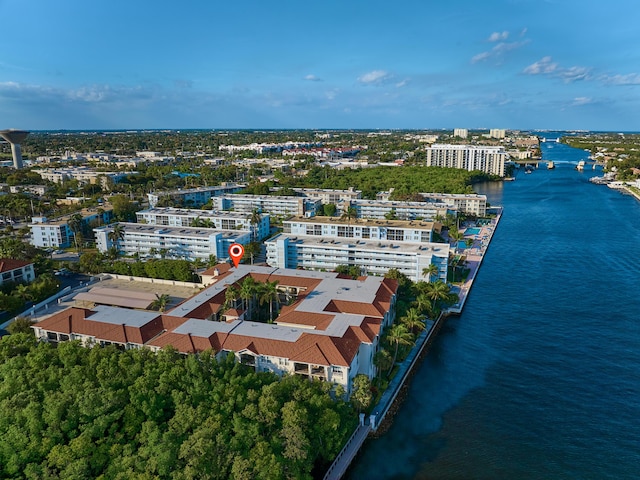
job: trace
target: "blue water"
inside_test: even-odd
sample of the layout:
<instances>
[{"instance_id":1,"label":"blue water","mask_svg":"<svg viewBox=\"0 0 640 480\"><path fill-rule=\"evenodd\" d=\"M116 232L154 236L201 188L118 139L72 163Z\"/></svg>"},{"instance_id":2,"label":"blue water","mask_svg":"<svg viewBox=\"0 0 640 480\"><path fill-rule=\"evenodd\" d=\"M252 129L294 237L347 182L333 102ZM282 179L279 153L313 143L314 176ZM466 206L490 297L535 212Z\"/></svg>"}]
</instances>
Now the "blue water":
<instances>
[{"instance_id":1,"label":"blue water","mask_svg":"<svg viewBox=\"0 0 640 480\"><path fill-rule=\"evenodd\" d=\"M480 234L481 230L480 228L475 228L471 227L466 229L465 228L464 235L470 235L468 236Z\"/></svg>"},{"instance_id":2,"label":"blue water","mask_svg":"<svg viewBox=\"0 0 640 480\"><path fill-rule=\"evenodd\" d=\"M575 170L576 161L587 158L588 153L555 143L552 150L543 144L543 159L555 161L556 170L547 170L545 164L529 175L518 175L516 181L477 186L477 192L486 194L491 204L502 204L505 210L461 317L450 318L419 368L389 431L382 437L368 442L348 474L350 479L640 479L640 220L640 202L609 188L588 183L588 178L601 172Z\"/></svg>"}]
</instances>

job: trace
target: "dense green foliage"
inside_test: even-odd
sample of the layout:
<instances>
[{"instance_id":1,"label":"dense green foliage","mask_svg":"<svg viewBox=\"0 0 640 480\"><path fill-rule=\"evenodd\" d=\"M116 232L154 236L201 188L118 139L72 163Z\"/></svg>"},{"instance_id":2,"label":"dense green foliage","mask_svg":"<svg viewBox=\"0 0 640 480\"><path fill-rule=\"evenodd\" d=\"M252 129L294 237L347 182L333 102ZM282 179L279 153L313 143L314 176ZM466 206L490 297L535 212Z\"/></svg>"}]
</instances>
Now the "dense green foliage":
<instances>
[{"instance_id":1,"label":"dense green foliage","mask_svg":"<svg viewBox=\"0 0 640 480\"><path fill-rule=\"evenodd\" d=\"M594 133L583 136L573 136L563 137L562 141L575 148L579 148L589 150L593 156L600 153L599 159L606 159L606 170L611 171L615 166L616 175L616 179L621 181L634 179L639 177L638 173L634 173L634 169L640 169L640 135L636 134L604 133Z\"/></svg>"},{"instance_id":2,"label":"dense green foliage","mask_svg":"<svg viewBox=\"0 0 640 480\"><path fill-rule=\"evenodd\" d=\"M356 418L348 404L330 399L330 385L290 376L280 381L272 374L255 372L228 359L220 363L207 353L184 357L168 349L157 354L145 349L120 352L112 347L86 349L73 342L62 343L57 347L37 342L26 334L5 336L0 342L0 470L1 478L55 478L78 479L97 478L136 479L168 478L179 479L310 478L313 466L320 468L337 454L355 426Z\"/></svg>"},{"instance_id":3,"label":"dense green foliage","mask_svg":"<svg viewBox=\"0 0 640 480\"><path fill-rule=\"evenodd\" d=\"M154 259L143 261L135 261L109 260L105 255L95 252L88 252L81 255L78 263L78 267L80 271L91 274L106 273L113 273L123 275L189 282L195 282L199 281L198 277L194 271L196 265L188 260L170 259Z\"/></svg>"},{"instance_id":4,"label":"dense green foliage","mask_svg":"<svg viewBox=\"0 0 640 480\"><path fill-rule=\"evenodd\" d=\"M292 187L306 187L336 189L346 189L353 187L362 191L365 198L374 199L378 192L394 189L394 198L399 200L404 199L415 193L422 192L457 193L473 193L472 183L491 178L481 172L469 172L464 170L435 167L409 166L401 167L385 167L337 170L330 167L316 167L310 169L305 177L282 176L279 180L281 185Z\"/></svg>"}]
</instances>

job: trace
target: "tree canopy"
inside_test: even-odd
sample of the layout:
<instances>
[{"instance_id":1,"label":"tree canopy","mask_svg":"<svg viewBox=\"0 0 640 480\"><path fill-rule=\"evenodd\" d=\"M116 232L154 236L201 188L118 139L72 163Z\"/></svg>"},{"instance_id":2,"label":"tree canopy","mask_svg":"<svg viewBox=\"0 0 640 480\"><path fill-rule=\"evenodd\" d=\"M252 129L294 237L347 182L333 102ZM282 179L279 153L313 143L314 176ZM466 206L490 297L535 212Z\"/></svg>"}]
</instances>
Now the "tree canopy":
<instances>
[{"instance_id":1,"label":"tree canopy","mask_svg":"<svg viewBox=\"0 0 640 480\"><path fill-rule=\"evenodd\" d=\"M0 478L174 478L178 479L279 478L311 478L312 470L321 471L340 450L358 421L348 403L332 400L328 383L311 382L296 375L279 380L274 374L256 372L233 361L231 356L219 363L211 353L184 357L172 350L164 350L156 354L146 349L121 351L111 347L85 349L75 342L65 342L53 347L21 332L0 339L0 439Z\"/></svg>"}]
</instances>

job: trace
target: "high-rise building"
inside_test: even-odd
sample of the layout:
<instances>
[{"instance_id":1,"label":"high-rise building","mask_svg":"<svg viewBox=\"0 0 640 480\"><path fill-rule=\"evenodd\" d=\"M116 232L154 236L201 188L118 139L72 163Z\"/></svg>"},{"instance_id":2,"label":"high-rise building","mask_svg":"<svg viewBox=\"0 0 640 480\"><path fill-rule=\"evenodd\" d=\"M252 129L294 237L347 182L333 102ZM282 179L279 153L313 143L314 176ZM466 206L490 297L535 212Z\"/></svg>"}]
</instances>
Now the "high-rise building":
<instances>
[{"instance_id":1,"label":"high-rise building","mask_svg":"<svg viewBox=\"0 0 640 480\"><path fill-rule=\"evenodd\" d=\"M500 139L504 139L506 135L506 130L502 129L491 129L490 132L490 136L491 138Z\"/></svg>"},{"instance_id":2,"label":"high-rise building","mask_svg":"<svg viewBox=\"0 0 640 480\"><path fill-rule=\"evenodd\" d=\"M468 136L468 130L463 128L457 128L455 129L454 130L454 137L467 138Z\"/></svg>"},{"instance_id":3,"label":"high-rise building","mask_svg":"<svg viewBox=\"0 0 640 480\"><path fill-rule=\"evenodd\" d=\"M427 157L425 162L426 166L435 166L449 168L456 168L470 171L479 170L486 173L501 176L505 176L505 161L507 153L502 146L479 146L434 144L426 149Z\"/></svg>"}]
</instances>

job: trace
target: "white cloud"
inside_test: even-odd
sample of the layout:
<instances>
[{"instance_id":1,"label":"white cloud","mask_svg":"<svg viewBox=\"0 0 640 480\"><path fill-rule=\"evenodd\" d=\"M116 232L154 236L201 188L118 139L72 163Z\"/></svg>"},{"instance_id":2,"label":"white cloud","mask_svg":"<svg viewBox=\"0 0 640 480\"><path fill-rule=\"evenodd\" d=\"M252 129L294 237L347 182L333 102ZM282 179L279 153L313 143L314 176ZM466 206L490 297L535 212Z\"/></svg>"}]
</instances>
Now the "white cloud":
<instances>
[{"instance_id":1,"label":"white cloud","mask_svg":"<svg viewBox=\"0 0 640 480\"><path fill-rule=\"evenodd\" d=\"M579 106L586 105L592 103L593 103L593 99L589 97L575 97L572 104L574 106Z\"/></svg>"},{"instance_id":2,"label":"white cloud","mask_svg":"<svg viewBox=\"0 0 640 480\"><path fill-rule=\"evenodd\" d=\"M561 79L566 83L571 83L582 80L591 80L591 71L589 67L574 66L567 68L559 66L558 63L552 61L551 56L545 56L540 60L526 67L522 72L529 75L547 75Z\"/></svg>"},{"instance_id":3,"label":"white cloud","mask_svg":"<svg viewBox=\"0 0 640 480\"><path fill-rule=\"evenodd\" d=\"M490 57L491 53L489 52L482 52L482 53L475 55L471 60L472 63L476 63L487 59Z\"/></svg>"},{"instance_id":4,"label":"white cloud","mask_svg":"<svg viewBox=\"0 0 640 480\"><path fill-rule=\"evenodd\" d=\"M590 77L590 69L583 67L579 67L576 66L565 69L558 70L558 76L563 79L564 83L571 83L577 81L584 80L588 80Z\"/></svg>"},{"instance_id":5,"label":"white cloud","mask_svg":"<svg viewBox=\"0 0 640 480\"><path fill-rule=\"evenodd\" d=\"M406 86L409 82L409 80L407 79L405 79L401 81L396 83L395 85L398 89L399 88Z\"/></svg>"},{"instance_id":6,"label":"white cloud","mask_svg":"<svg viewBox=\"0 0 640 480\"><path fill-rule=\"evenodd\" d=\"M636 73L629 73L631 74L620 75L622 74L610 75L604 75L600 78L604 83L612 85L640 85L640 74Z\"/></svg>"},{"instance_id":7,"label":"white cloud","mask_svg":"<svg viewBox=\"0 0 640 480\"><path fill-rule=\"evenodd\" d=\"M515 42L507 42L501 41L506 39L510 35L506 32L495 32L490 35L488 41L493 42L498 42L489 50L478 54L472 57L471 63L476 63L494 58L502 58L506 53L519 48L529 43L528 39Z\"/></svg>"},{"instance_id":8,"label":"white cloud","mask_svg":"<svg viewBox=\"0 0 640 480\"><path fill-rule=\"evenodd\" d=\"M489 42L493 42L502 41L507 39L509 35L509 31L505 31L501 32L494 32L489 36L488 40Z\"/></svg>"},{"instance_id":9,"label":"white cloud","mask_svg":"<svg viewBox=\"0 0 640 480\"><path fill-rule=\"evenodd\" d=\"M373 71L366 73L358 78L358 81L363 84L372 85L379 85L387 82L391 80L393 76L386 71L382 70L373 70Z\"/></svg>"},{"instance_id":10,"label":"white cloud","mask_svg":"<svg viewBox=\"0 0 640 480\"><path fill-rule=\"evenodd\" d=\"M552 62L552 58L549 56L545 56L540 60L526 67L523 72L530 75L547 74L553 73L558 67L557 63Z\"/></svg>"},{"instance_id":11,"label":"white cloud","mask_svg":"<svg viewBox=\"0 0 640 480\"><path fill-rule=\"evenodd\" d=\"M322 79L312 74L311 74L304 76L304 80L309 81L317 82L322 81Z\"/></svg>"}]
</instances>

